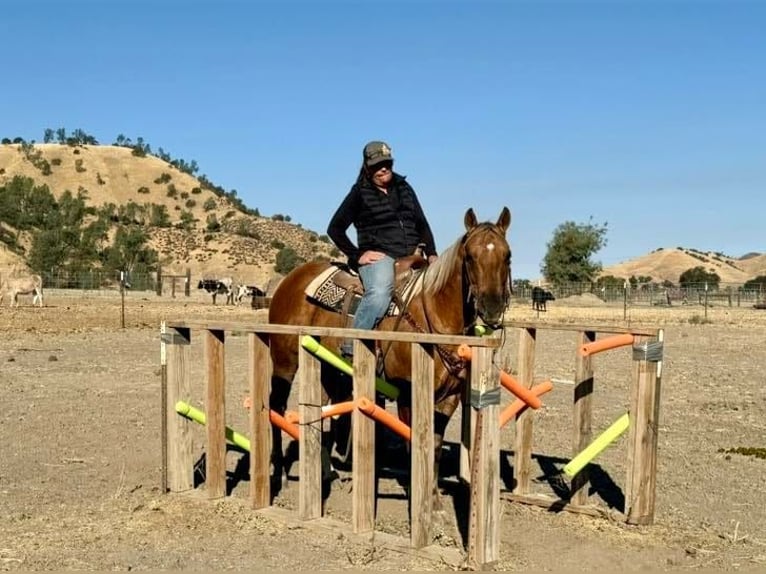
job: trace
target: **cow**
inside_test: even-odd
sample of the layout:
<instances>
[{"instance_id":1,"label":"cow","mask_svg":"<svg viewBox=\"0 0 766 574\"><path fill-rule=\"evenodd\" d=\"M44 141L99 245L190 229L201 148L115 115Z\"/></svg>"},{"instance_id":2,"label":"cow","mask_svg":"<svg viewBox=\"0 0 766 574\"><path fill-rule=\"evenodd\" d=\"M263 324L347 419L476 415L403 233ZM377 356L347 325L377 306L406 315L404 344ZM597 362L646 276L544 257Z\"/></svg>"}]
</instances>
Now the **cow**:
<instances>
[{"instance_id":1,"label":"cow","mask_svg":"<svg viewBox=\"0 0 766 574\"><path fill-rule=\"evenodd\" d=\"M256 297L261 297L265 296L265 292L256 286L250 285L238 285L235 291L234 300L235 304L239 305L245 297L250 297L251 301Z\"/></svg>"},{"instance_id":2,"label":"cow","mask_svg":"<svg viewBox=\"0 0 766 574\"><path fill-rule=\"evenodd\" d=\"M6 293L10 293L10 298L9 307L18 306L18 302L17 298L19 294L33 294L32 304L38 303L41 308L43 305L43 285L41 275L30 275L19 277L8 277L3 279L0 283L0 305Z\"/></svg>"},{"instance_id":3,"label":"cow","mask_svg":"<svg viewBox=\"0 0 766 574\"><path fill-rule=\"evenodd\" d=\"M537 286L532 288L532 306L533 310L547 312L546 303L548 301L553 301L556 299L551 292Z\"/></svg>"},{"instance_id":4,"label":"cow","mask_svg":"<svg viewBox=\"0 0 766 574\"><path fill-rule=\"evenodd\" d=\"M212 295L213 304L216 304L217 295L222 294L226 294L226 304L234 304L234 297L233 280L229 277L219 279L203 279L198 282L198 289L203 289Z\"/></svg>"}]
</instances>

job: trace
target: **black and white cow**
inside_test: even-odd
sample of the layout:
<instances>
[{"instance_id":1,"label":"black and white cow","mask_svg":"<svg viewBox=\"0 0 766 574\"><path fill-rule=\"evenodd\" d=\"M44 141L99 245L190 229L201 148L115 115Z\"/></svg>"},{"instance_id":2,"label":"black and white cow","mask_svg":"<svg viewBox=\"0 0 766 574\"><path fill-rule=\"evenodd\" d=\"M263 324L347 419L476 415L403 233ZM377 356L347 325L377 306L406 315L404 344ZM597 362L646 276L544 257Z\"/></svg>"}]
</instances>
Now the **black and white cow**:
<instances>
[{"instance_id":1,"label":"black and white cow","mask_svg":"<svg viewBox=\"0 0 766 574\"><path fill-rule=\"evenodd\" d=\"M533 310L547 312L546 303L548 301L553 301L556 299L551 292L537 286L532 288L532 306Z\"/></svg>"},{"instance_id":2,"label":"black and white cow","mask_svg":"<svg viewBox=\"0 0 766 574\"><path fill-rule=\"evenodd\" d=\"M201 279L198 284L198 289L203 289L212 295L213 303L215 306L217 295L222 294L226 294L226 304L234 304L234 297L233 280L229 277L218 279Z\"/></svg>"},{"instance_id":3,"label":"black and white cow","mask_svg":"<svg viewBox=\"0 0 766 574\"><path fill-rule=\"evenodd\" d=\"M235 304L239 305L245 297L250 297L252 302L253 298L257 297L261 297L265 296L265 292L256 286L250 285L238 285L235 290L234 300Z\"/></svg>"}]
</instances>

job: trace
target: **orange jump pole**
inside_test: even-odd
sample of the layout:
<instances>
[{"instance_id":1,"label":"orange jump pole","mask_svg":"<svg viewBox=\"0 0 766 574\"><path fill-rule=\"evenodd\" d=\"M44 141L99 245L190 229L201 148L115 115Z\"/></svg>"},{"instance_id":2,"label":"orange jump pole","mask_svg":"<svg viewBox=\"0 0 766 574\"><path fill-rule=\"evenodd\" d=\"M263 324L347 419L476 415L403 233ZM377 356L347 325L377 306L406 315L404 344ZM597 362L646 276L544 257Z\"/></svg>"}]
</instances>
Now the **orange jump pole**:
<instances>
[{"instance_id":1,"label":"orange jump pole","mask_svg":"<svg viewBox=\"0 0 766 574\"><path fill-rule=\"evenodd\" d=\"M300 431L296 425L288 421L282 416L273 410L269 410L269 415L270 421L272 425L276 426L286 433L294 439L299 440Z\"/></svg>"},{"instance_id":2,"label":"orange jump pole","mask_svg":"<svg viewBox=\"0 0 766 574\"><path fill-rule=\"evenodd\" d=\"M620 334L601 339L581 345L578 350L579 354L584 357L590 356L597 353L608 350L631 344L634 342L634 335L630 334Z\"/></svg>"},{"instance_id":3,"label":"orange jump pole","mask_svg":"<svg viewBox=\"0 0 766 574\"><path fill-rule=\"evenodd\" d=\"M367 398L361 398L356 401L356 405L359 410L374 420L385 425L407 441L411 440L411 428L401 421L395 416L386 411Z\"/></svg>"},{"instance_id":4,"label":"orange jump pole","mask_svg":"<svg viewBox=\"0 0 766 574\"><path fill-rule=\"evenodd\" d=\"M532 391L521 384L507 372L500 370L500 379L501 385L521 400L527 405L534 409L538 409L542 406L542 402ZM458 348L458 356L466 360L471 360L471 348L467 345L461 344Z\"/></svg>"},{"instance_id":5,"label":"orange jump pole","mask_svg":"<svg viewBox=\"0 0 766 574\"><path fill-rule=\"evenodd\" d=\"M519 398L507 406L500 414L500 426L501 428L529 405ZM536 398L552 390L553 386L552 381L548 380L533 386L529 389L525 389L532 393Z\"/></svg>"},{"instance_id":6,"label":"orange jump pole","mask_svg":"<svg viewBox=\"0 0 766 574\"><path fill-rule=\"evenodd\" d=\"M321 419L333 417L350 413L357 407L354 401L346 401L327 405L321 407ZM294 411L286 411L285 418L288 422L298 424L300 423L300 421L298 413Z\"/></svg>"}]
</instances>

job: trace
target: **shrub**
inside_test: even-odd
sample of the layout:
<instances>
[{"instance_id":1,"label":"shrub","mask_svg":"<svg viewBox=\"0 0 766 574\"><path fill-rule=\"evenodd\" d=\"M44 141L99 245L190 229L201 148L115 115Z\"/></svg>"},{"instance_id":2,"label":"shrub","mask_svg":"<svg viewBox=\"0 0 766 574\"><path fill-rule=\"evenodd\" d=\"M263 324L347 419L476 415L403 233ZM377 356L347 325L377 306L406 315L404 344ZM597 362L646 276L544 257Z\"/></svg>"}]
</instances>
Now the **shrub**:
<instances>
[{"instance_id":1,"label":"shrub","mask_svg":"<svg viewBox=\"0 0 766 574\"><path fill-rule=\"evenodd\" d=\"M75 162L75 167L76 171L81 173L86 171L86 169L83 165L83 160L78 158Z\"/></svg>"},{"instance_id":2,"label":"shrub","mask_svg":"<svg viewBox=\"0 0 766 574\"><path fill-rule=\"evenodd\" d=\"M194 207L196 205L196 201L193 199L189 199L185 202L185 206L190 209Z\"/></svg>"},{"instance_id":3,"label":"shrub","mask_svg":"<svg viewBox=\"0 0 766 574\"><path fill-rule=\"evenodd\" d=\"M213 198L209 198L204 202L203 207L204 211L210 211L216 208L216 202Z\"/></svg>"},{"instance_id":4,"label":"shrub","mask_svg":"<svg viewBox=\"0 0 766 574\"><path fill-rule=\"evenodd\" d=\"M149 188L145 187L147 186L143 186L139 188L138 188L137 192L140 194L149 194L150 192Z\"/></svg>"}]
</instances>

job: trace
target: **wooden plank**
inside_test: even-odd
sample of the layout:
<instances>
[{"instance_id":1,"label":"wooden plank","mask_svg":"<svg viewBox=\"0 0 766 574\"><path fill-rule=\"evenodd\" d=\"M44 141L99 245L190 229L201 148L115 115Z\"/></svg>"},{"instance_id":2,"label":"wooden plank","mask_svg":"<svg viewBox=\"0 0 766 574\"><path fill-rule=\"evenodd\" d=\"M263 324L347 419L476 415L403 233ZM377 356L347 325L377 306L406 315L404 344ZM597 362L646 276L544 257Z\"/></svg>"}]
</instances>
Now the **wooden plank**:
<instances>
[{"instance_id":1,"label":"wooden plank","mask_svg":"<svg viewBox=\"0 0 766 574\"><path fill-rule=\"evenodd\" d=\"M321 441L322 435L321 404L322 398L320 374L320 360L299 345L299 368L297 376L299 381L299 416L301 423L299 452L300 470L299 493L299 514L302 519L309 520L320 517L322 513L321 484Z\"/></svg>"},{"instance_id":2,"label":"wooden plank","mask_svg":"<svg viewBox=\"0 0 766 574\"><path fill-rule=\"evenodd\" d=\"M582 505L574 504L570 501L565 500L543 494L530 494L520 495L507 492L504 492L500 495L502 499L517 503L525 504L558 511L563 511L613 520L621 522L625 521L625 515L616 510L603 508L593 505Z\"/></svg>"},{"instance_id":3,"label":"wooden plank","mask_svg":"<svg viewBox=\"0 0 766 574\"><path fill-rule=\"evenodd\" d=\"M247 322L196 320L185 320L183 321L168 321L167 326L175 328L184 328L246 332L248 333L306 335L342 338L385 341L398 341L410 343L427 343L443 345L455 345L464 344L475 346L497 348L502 345L502 337L480 337L464 335L451 335L394 331L374 331L359 329L348 329L336 327L317 327Z\"/></svg>"},{"instance_id":4,"label":"wooden plank","mask_svg":"<svg viewBox=\"0 0 766 574\"><path fill-rule=\"evenodd\" d=\"M502 326L524 329L558 330L561 331L578 331L576 332L589 331L607 334L615 334L628 333L636 335L653 336L657 335L658 329L654 328L645 328L623 327L612 325L597 325L599 326L574 324L562 322L548 321L544 322L524 321L504 321Z\"/></svg>"},{"instance_id":5,"label":"wooden plank","mask_svg":"<svg viewBox=\"0 0 766 574\"><path fill-rule=\"evenodd\" d=\"M269 506L271 502L270 481L270 461L272 446L272 434L269 416L269 401L271 386L271 378L273 368L269 350L269 336L250 333L248 337L248 368L249 390L251 401L250 415L249 419L251 443L250 460L250 497L253 508L257 509Z\"/></svg>"},{"instance_id":6,"label":"wooden plank","mask_svg":"<svg viewBox=\"0 0 766 574\"><path fill-rule=\"evenodd\" d=\"M654 517L656 482L656 464L658 437L660 386L661 362L654 362L646 360L638 360L634 358L631 397L626 496L626 506L625 510L629 524L652 524ZM635 340L634 348L650 341L645 336ZM664 335L661 330L658 338Z\"/></svg>"},{"instance_id":7,"label":"wooden plank","mask_svg":"<svg viewBox=\"0 0 766 574\"><path fill-rule=\"evenodd\" d=\"M206 380L207 441L206 458L206 490L209 498L223 498L226 494L226 470L225 403L225 336L223 331L215 330L206 330L204 336L204 345Z\"/></svg>"},{"instance_id":8,"label":"wooden plank","mask_svg":"<svg viewBox=\"0 0 766 574\"><path fill-rule=\"evenodd\" d=\"M499 377L492 364L493 351L486 348L472 347L471 372L472 404L478 408L471 482L471 493L468 540L468 564L482 569L499 560L500 536L500 514L499 497L500 485L499 436L500 430L498 425L500 388Z\"/></svg>"},{"instance_id":9,"label":"wooden plank","mask_svg":"<svg viewBox=\"0 0 766 574\"><path fill-rule=\"evenodd\" d=\"M573 392L573 456L575 456L590 444L592 437L592 402L594 383L594 377L592 356L583 357L580 353L576 351L575 374ZM572 503L578 505L583 505L587 503L588 497L589 469L587 465L571 480L570 488ZM596 333L592 331L585 331L580 333L578 341L578 347L596 341Z\"/></svg>"},{"instance_id":10,"label":"wooden plank","mask_svg":"<svg viewBox=\"0 0 766 574\"><path fill-rule=\"evenodd\" d=\"M164 415L166 424L167 435L164 439L167 444L167 487L170 492L183 492L194 488L194 465L191 427L193 423L175 412L175 403L180 400L189 402L191 393L191 351L190 330L185 328L168 328L166 344L167 374L167 408Z\"/></svg>"},{"instance_id":11,"label":"wooden plank","mask_svg":"<svg viewBox=\"0 0 766 574\"><path fill-rule=\"evenodd\" d=\"M459 467L459 479L466 484L470 484L471 476L471 456L474 438L473 433L476 423L476 411L470 406L470 386L466 384L466 388L461 399L461 437Z\"/></svg>"},{"instance_id":12,"label":"wooden plank","mask_svg":"<svg viewBox=\"0 0 766 574\"><path fill-rule=\"evenodd\" d=\"M434 412L434 347L430 345L412 345L412 396L410 498L411 543L414 548L421 548L432 543L432 532L433 490L435 485L434 468L435 463Z\"/></svg>"},{"instance_id":13,"label":"wooden plank","mask_svg":"<svg viewBox=\"0 0 766 574\"><path fill-rule=\"evenodd\" d=\"M532 464L533 422L533 409L526 409L517 416L516 425L514 467L515 488L513 492L519 494L529 493ZM529 327L520 330L518 357L518 365L519 383L528 388L532 388L534 381L534 369L536 345L536 329Z\"/></svg>"},{"instance_id":14,"label":"wooden plank","mask_svg":"<svg viewBox=\"0 0 766 574\"><path fill-rule=\"evenodd\" d=\"M352 459L353 463L352 482L352 526L354 534L374 531L375 517L375 421L357 409L352 410ZM376 357L373 342L356 339L354 343L354 358L353 395L354 399L366 398L375 402Z\"/></svg>"}]
</instances>

